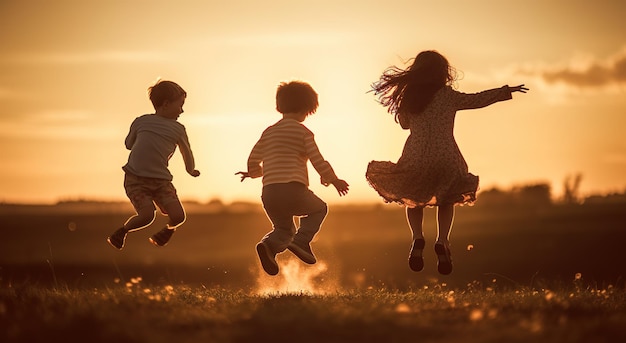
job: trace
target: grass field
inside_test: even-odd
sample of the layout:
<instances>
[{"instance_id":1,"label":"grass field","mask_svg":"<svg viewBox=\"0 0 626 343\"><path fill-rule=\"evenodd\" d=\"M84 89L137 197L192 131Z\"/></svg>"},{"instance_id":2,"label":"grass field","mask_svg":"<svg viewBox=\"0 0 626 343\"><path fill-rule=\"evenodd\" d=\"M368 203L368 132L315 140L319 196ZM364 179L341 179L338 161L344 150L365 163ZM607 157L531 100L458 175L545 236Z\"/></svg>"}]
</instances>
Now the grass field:
<instances>
[{"instance_id":1,"label":"grass field","mask_svg":"<svg viewBox=\"0 0 626 343\"><path fill-rule=\"evenodd\" d=\"M426 212L425 233L428 240L423 273L410 272L406 261L410 240L402 210L392 205L368 208L333 207L313 245L319 261L315 266L305 265L286 253L279 256L281 273L273 278L262 273L253 246L270 228L264 213L251 211L193 212L168 246L156 249L146 239L164 223L162 218L151 228L130 235L123 251L116 251L106 244L105 237L128 218L127 212L2 212L0 251L0 342L86 341L91 342L267 342L293 341L308 342L587 342L618 342L626 339L626 289L624 285L626 251L621 247L626 240L626 211L619 205L530 208L505 211L475 207L458 209L452 236L454 271L450 276L438 275L432 246L434 234L434 210Z\"/></svg>"},{"instance_id":2,"label":"grass field","mask_svg":"<svg viewBox=\"0 0 626 343\"><path fill-rule=\"evenodd\" d=\"M87 290L20 287L3 288L0 297L0 337L3 342L292 342L577 342L623 342L626 337L626 293L612 288L602 290L577 288L575 284L556 290L533 290L525 288L514 290L499 291L491 287L469 287L464 290L450 290L444 286L401 292L375 289L328 294L292 293L253 295L238 290L164 285L156 286L143 285L142 280L134 279L127 285Z\"/></svg>"}]
</instances>

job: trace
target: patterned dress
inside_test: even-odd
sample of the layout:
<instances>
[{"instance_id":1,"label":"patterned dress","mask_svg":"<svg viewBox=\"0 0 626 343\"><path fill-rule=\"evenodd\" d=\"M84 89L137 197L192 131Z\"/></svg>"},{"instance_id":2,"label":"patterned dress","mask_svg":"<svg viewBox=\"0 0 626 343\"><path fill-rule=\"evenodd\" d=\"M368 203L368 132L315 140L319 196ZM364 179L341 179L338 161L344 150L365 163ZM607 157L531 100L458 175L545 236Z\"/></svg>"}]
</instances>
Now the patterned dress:
<instances>
[{"instance_id":1,"label":"patterned dress","mask_svg":"<svg viewBox=\"0 0 626 343\"><path fill-rule=\"evenodd\" d=\"M411 131L404 147L402 154L397 163L386 161L371 161L368 165L366 177L370 185L384 198L385 202L395 202L408 207L421 207L472 203L476 200L479 177L468 172L468 166L459 149L453 135L456 112L460 110L481 108L497 102L511 99L511 93L508 86L472 94L459 92L446 85L437 92L424 110L418 114L400 115L399 120L402 127Z\"/></svg>"}]
</instances>

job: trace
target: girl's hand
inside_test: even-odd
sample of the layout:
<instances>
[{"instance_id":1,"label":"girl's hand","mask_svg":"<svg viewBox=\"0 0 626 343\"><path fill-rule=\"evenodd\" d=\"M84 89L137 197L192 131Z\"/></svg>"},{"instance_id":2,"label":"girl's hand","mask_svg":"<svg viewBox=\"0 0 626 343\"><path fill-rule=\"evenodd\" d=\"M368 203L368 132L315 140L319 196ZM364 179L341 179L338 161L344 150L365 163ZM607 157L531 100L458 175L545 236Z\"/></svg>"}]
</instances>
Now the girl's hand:
<instances>
[{"instance_id":1,"label":"girl's hand","mask_svg":"<svg viewBox=\"0 0 626 343\"><path fill-rule=\"evenodd\" d=\"M349 186L347 182L343 180L339 179L336 180L332 182L333 185L337 190L340 196L343 196L347 194L349 189Z\"/></svg>"},{"instance_id":2,"label":"girl's hand","mask_svg":"<svg viewBox=\"0 0 626 343\"><path fill-rule=\"evenodd\" d=\"M237 175L241 175L241 181L239 182L243 182L245 179L250 177L250 174L247 172L241 171L234 174Z\"/></svg>"},{"instance_id":3,"label":"girl's hand","mask_svg":"<svg viewBox=\"0 0 626 343\"><path fill-rule=\"evenodd\" d=\"M525 87L525 85L524 84L513 87L509 87L511 93L513 92L517 92L526 93L529 89Z\"/></svg>"}]
</instances>

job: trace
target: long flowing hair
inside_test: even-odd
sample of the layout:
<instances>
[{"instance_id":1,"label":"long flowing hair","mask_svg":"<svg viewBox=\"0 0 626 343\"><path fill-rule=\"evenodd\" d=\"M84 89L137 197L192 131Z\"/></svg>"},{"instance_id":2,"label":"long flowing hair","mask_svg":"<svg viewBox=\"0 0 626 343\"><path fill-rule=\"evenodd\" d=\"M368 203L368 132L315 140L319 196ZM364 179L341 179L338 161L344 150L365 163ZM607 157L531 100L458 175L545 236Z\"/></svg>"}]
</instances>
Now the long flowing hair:
<instances>
[{"instance_id":1,"label":"long flowing hair","mask_svg":"<svg viewBox=\"0 0 626 343\"><path fill-rule=\"evenodd\" d=\"M394 115L394 119L397 123L399 114L418 114L424 110L438 90L447 85L452 85L457 78L456 70L450 65L445 57L436 51L430 50L420 52L413 60L412 64L406 69L402 69L395 66L390 67L385 70L378 81L374 82L371 87L379 102L386 107L388 112Z\"/></svg>"}]
</instances>

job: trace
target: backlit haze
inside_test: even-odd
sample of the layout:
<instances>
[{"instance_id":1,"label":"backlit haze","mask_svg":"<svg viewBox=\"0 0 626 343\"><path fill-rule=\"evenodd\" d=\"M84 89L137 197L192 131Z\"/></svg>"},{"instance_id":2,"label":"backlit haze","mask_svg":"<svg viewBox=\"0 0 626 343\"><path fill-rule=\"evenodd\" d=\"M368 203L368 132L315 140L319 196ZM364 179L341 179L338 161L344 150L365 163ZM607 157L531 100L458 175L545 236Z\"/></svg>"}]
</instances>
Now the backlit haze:
<instances>
[{"instance_id":1,"label":"backlit haze","mask_svg":"<svg viewBox=\"0 0 626 343\"><path fill-rule=\"evenodd\" d=\"M189 93L180 122L186 126L201 177L193 178L186 173L178 150L169 165L182 200L259 201L261 179L241 181L233 173L245 169L247 156L264 128L281 118L274 108L275 89L280 81L298 79L310 82L319 94L320 110L303 123L313 131L321 151L338 175L351 185L350 193L342 200L333 188L323 188L313 168L309 166L311 189L329 203L381 202L363 177L369 160L398 160L407 134L375 100L368 88L388 65L401 66L421 50L439 50L461 73L458 90L468 92L524 83L530 90L529 94L514 93L514 99L479 110L458 112L454 134L472 172L481 177L481 189L510 187L538 182L551 183L554 196L559 197L565 177L581 174L583 195L626 191L626 46L626 2L616 1L380 1L282 1L27 1L7 0L0 2L0 141L3 151L0 173L0 202L51 203L66 199L125 200L122 167L128 155L123 142L133 118L153 111L145 90L159 78L176 81Z\"/></svg>"}]
</instances>

